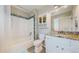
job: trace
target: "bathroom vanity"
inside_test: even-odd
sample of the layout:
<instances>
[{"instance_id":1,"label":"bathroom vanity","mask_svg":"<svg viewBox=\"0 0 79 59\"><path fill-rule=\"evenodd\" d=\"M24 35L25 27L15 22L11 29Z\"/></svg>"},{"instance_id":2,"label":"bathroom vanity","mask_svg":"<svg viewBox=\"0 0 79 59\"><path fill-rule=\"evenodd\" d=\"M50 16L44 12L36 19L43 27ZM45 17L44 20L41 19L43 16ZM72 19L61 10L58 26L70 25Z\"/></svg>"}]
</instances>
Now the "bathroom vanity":
<instances>
[{"instance_id":1,"label":"bathroom vanity","mask_svg":"<svg viewBox=\"0 0 79 59\"><path fill-rule=\"evenodd\" d=\"M46 53L79 53L79 40L74 40L70 38L63 37L61 36L62 37L50 35L46 35L45 44L46 49Z\"/></svg>"}]
</instances>

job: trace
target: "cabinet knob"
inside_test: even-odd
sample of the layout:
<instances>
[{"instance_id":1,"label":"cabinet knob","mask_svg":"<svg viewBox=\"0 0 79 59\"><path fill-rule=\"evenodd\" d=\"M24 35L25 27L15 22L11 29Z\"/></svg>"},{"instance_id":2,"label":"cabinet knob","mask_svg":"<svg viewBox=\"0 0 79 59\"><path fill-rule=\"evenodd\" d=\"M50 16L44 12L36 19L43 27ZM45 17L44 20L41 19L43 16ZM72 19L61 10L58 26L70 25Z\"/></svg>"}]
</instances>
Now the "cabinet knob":
<instances>
[{"instance_id":1,"label":"cabinet knob","mask_svg":"<svg viewBox=\"0 0 79 59\"><path fill-rule=\"evenodd\" d=\"M57 48L59 48L58 44L56 47Z\"/></svg>"},{"instance_id":2,"label":"cabinet knob","mask_svg":"<svg viewBox=\"0 0 79 59\"><path fill-rule=\"evenodd\" d=\"M64 48L61 48L61 50L64 50Z\"/></svg>"}]
</instances>

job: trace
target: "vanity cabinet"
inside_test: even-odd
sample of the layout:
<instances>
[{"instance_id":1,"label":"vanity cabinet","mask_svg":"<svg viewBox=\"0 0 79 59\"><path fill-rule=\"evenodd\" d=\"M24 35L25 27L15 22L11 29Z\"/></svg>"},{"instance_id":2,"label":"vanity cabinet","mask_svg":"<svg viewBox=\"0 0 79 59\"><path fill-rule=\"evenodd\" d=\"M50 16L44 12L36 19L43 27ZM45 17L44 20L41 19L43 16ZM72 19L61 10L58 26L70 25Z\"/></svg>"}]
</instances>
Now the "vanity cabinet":
<instances>
[{"instance_id":1,"label":"vanity cabinet","mask_svg":"<svg viewBox=\"0 0 79 59\"><path fill-rule=\"evenodd\" d=\"M56 37L46 36L45 44L46 46L46 52L49 53L57 53L70 52L70 48L69 50L70 46L70 41L68 39Z\"/></svg>"},{"instance_id":2,"label":"vanity cabinet","mask_svg":"<svg viewBox=\"0 0 79 59\"><path fill-rule=\"evenodd\" d=\"M72 53L79 53L79 41L77 40L70 40L70 48Z\"/></svg>"},{"instance_id":3,"label":"vanity cabinet","mask_svg":"<svg viewBox=\"0 0 79 59\"><path fill-rule=\"evenodd\" d=\"M61 38L60 41L61 39L60 45L61 43L61 47L59 48L61 48L61 52L67 53L70 52L70 40L65 38Z\"/></svg>"},{"instance_id":4,"label":"vanity cabinet","mask_svg":"<svg viewBox=\"0 0 79 59\"><path fill-rule=\"evenodd\" d=\"M65 38L56 37L50 36L46 36L45 42L46 50L47 53L79 53L79 41L78 40L74 40Z\"/></svg>"}]
</instances>

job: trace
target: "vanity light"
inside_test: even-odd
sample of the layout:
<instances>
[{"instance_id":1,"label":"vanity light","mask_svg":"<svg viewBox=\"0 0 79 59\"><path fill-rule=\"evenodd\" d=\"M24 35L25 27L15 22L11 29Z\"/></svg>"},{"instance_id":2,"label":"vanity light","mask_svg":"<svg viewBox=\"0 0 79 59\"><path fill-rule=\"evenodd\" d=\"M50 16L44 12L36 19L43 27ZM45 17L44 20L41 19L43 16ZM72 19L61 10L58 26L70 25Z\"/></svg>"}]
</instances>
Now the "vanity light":
<instances>
[{"instance_id":1,"label":"vanity light","mask_svg":"<svg viewBox=\"0 0 79 59\"><path fill-rule=\"evenodd\" d=\"M55 10L56 13L58 11L58 7L60 6L54 6Z\"/></svg>"}]
</instances>

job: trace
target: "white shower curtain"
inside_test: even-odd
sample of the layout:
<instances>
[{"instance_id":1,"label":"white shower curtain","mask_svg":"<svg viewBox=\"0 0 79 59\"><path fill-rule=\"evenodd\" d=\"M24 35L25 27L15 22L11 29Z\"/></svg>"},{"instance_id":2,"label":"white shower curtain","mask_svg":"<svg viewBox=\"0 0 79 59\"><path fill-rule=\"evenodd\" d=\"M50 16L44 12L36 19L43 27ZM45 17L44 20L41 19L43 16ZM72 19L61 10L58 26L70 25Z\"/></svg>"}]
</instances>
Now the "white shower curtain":
<instances>
[{"instance_id":1,"label":"white shower curtain","mask_svg":"<svg viewBox=\"0 0 79 59\"><path fill-rule=\"evenodd\" d=\"M33 18L31 19L26 19L14 16L11 16L11 22L12 26L11 24L12 28L12 30L13 34L12 32L13 36L12 34L13 38L18 39L18 38L27 39L32 39L33 41L34 37L34 22Z\"/></svg>"}]
</instances>

